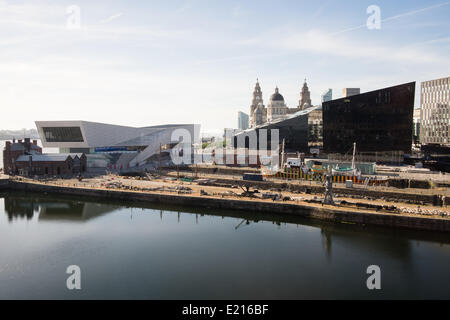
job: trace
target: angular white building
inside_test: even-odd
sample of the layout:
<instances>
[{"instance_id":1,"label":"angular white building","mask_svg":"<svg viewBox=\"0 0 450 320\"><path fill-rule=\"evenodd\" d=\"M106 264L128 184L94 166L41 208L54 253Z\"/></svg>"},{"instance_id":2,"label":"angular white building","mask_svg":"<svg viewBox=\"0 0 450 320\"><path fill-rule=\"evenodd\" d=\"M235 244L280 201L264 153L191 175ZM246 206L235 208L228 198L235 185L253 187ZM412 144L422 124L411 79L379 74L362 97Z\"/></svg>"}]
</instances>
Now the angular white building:
<instances>
[{"instance_id":1,"label":"angular white building","mask_svg":"<svg viewBox=\"0 0 450 320\"><path fill-rule=\"evenodd\" d=\"M88 168L127 169L145 166L150 158L160 152L160 148L169 149L175 148L192 151L192 144L199 139L200 125L192 124L173 124L144 127L139 128L84 121L36 121L36 126L44 148L59 148L61 153L86 153L88 160ZM189 137L188 141L180 137Z\"/></svg>"}]
</instances>

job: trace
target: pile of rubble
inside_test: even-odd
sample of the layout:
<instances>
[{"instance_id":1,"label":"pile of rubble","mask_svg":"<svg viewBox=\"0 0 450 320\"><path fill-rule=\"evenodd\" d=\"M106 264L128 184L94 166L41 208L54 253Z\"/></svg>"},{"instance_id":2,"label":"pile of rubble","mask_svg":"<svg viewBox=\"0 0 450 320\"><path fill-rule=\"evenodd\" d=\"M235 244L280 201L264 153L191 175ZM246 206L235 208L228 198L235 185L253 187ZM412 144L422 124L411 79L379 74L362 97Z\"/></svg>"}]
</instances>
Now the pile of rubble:
<instances>
[{"instance_id":1,"label":"pile of rubble","mask_svg":"<svg viewBox=\"0 0 450 320\"><path fill-rule=\"evenodd\" d=\"M415 208L399 207L401 208L397 208L403 213L414 214L431 216L450 217L450 213L448 212L436 209L425 209L418 207L419 208Z\"/></svg>"},{"instance_id":2,"label":"pile of rubble","mask_svg":"<svg viewBox=\"0 0 450 320\"><path fill-rule=\"evenodd\" d=\"M192 189L188 187L184 186L180 186L168 187L161 186L150 188L139 187L133 186L125 185L118 181L114 181L116 182L110 182L103 184L104 187L110 189L114 189L138 191L143 191L141 192L150 191L172 192L182 194L190 194L192 193Z\"/></svg>"}]
</instances>

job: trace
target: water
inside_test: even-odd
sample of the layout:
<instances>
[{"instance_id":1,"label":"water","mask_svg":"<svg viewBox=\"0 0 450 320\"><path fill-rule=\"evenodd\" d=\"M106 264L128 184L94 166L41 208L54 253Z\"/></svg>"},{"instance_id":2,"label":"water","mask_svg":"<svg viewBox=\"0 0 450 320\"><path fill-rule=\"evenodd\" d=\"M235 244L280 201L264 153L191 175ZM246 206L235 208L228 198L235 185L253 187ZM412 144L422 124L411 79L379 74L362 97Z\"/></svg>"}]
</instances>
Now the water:
<instances>
[{"instance_id":1,"label":"water","mask_svg":"<svg viewBox=\"0 0 450 320\"><path fill-rule=\"evenodd\" d=\"M385 298L450 298L450 237L443 234L367 228L344 224L332 224L286 216L257 215L240 212L205 210L186 208L145 206L138 208L136 203L110 202L87 202L80 199L21 194L0 195L0 298L115 299L234 299ZM81 290L67 290L66 285L66 267L77 264L81 269ZM366 268L374 264L381 267L381 290L368 290Z\"/></svg>"}]
</instances>

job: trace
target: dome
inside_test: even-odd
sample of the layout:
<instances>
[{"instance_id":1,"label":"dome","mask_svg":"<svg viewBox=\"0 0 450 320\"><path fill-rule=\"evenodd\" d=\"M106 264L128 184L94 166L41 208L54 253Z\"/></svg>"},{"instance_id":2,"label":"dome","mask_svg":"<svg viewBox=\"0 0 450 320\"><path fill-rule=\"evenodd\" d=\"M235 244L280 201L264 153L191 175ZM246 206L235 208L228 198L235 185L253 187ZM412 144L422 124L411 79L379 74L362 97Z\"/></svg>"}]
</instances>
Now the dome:
<instances>
[{"instance_id":1,"label":"dome","mask_svg":"<svg viewBox=\"0 0 450 320\"><path fill-rule=\"evenodd\" d=\"M271 99L271 101L284 101L284 97L280 94L279 95L279 91L277 87L274 94L272 94Z\"/></svg>"}]
</instances>

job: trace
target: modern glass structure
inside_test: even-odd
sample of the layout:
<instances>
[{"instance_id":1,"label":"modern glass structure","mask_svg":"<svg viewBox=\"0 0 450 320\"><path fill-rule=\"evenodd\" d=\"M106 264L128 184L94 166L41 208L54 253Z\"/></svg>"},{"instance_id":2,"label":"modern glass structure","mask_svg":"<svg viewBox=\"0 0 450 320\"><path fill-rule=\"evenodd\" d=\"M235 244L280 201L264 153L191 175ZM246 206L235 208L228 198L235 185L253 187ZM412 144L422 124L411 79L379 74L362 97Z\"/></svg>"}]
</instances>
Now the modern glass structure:
<instances>
[{"instance_id":1,"label":"modern glass structure","mask_svg":"<svg viewBox=\"0 0 450 320\"><path fill-rule=\"evenodd\" d=\"M239 133L234 136L234 148L243 147L250 149L263 149L260 146L260 142L261 136L267 137L267 149L275 149L284 141L285 152L308 152L308 140L309 134L308 117L311 112L318 109L318 107L313 107L299 111L282 119L275 121L266 123L244 131ZM278 130L279 139L277 142L278 146L271 146L271 132L272 128ZM243 141L244 145L240 145L239 141Z\"/></svg>"},{"instance_id":2,"label":"modern glass structure","mask_svg":"<svg viewBox=\"0 0 450 320\"><path fill-rule=\"evenodd\" d=\"M421 83L421 105L420 128L420 142L423 144L433 144L450 145L450 77L427 81Z\"/></svg>"},{"instance_id":3,"label":"modern glass structure","mask_svg":"<svg viewBox=\"0 0 450 320\"><path fill-rule=\"evenodd\" d=\"M60 153L85 153L88 160L87 164L88 168L120 168L124 169L142 166L146 164L148 159L160 152L161 146L167 146L172 147L177 145L185 150L192 147L193 143L199 139L199 125L191 124L174 124L144 127L139 128L84 121L35 121L44 148L59 148ZM189 141L184 141L180 136L189 136Z\"/></svg>"},{"instance_id":4,"label":"modern glass structure","mask_svg":"<svg viewBox=\"0 0 450 320\"><path fill-rule=\"evenodd\" d=\"M323 148L325 153L347 153L356 141L358 152L371 152L400 151L410 154L412 145L413 117L415 82L404 84L377 90L361 94L334 100L323 103Z\"/></svg>"},{"instance_id":5,"label":"modern glass structure","mask_svg":"<svg viewBox=\"0 0 450 320\"><path fill-rule=\"evenodd\" d=\"M83 139L80 127L43 127L42 129L45 136L46 142L83 142Z\"/></svg>"},{"instance_id":6,"label":"modern glass structure","mask_svg":"<svg viewBox=\"0 0 450 320\"><path fill-rule=\"evenodd\" d=\"M321 101L322 103L327 101L331 101L332 99L332 89L330 88L328 89L323 93L321 97Z\"/></svg>"},{"instance_id":7,"label":"modern glass structure","mask_svg":"<svg viewBox=\"0 0 450 320\"><path fill-rule=\"evenodd\" d=\"M238 129L243 130L245 130L249 128L249 115L243 112L239 111L238 114Z\"/></svg>"}]
</instances>

